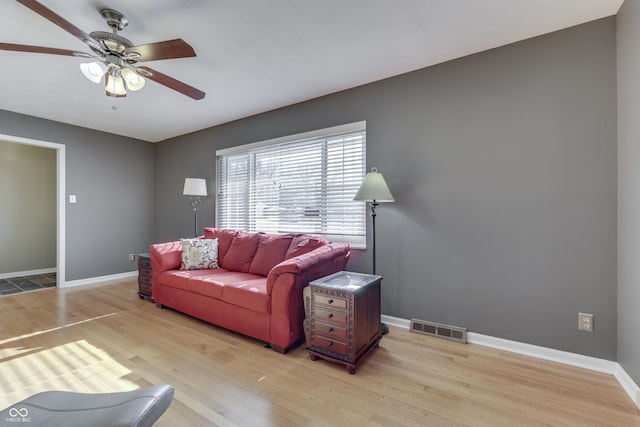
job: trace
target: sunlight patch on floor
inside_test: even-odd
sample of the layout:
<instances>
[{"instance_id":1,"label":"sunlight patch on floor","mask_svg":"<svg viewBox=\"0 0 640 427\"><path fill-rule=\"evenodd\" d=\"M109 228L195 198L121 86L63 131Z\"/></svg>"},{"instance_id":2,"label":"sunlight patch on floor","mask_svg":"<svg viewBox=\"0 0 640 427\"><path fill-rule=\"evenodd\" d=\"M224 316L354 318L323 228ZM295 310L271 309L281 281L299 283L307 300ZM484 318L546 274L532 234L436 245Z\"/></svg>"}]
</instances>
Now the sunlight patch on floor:
<instances>
[{"instance_id":1,"label":"sunlight patch on floor","mask_svg":"<svg viewBox=\"0 0 640 427\"><path fill-rule=\"evenodd\" d=\"M6 407L35 393L48 390L61 390L92 393L133 390L139 388L136 384L123 378L132 372L114 360L108 353L85 340L78 340L48 349L21 347L2 349L2 358L0 362L0 409Z\"/></svg>"},{"instance_id":2,"label":"sunlight patch on floor","mask_svg":"<svg viewBox=\"0 0 640 427\"><path fill-rule=\"evenodd\" d=\"M116 313L110 313L104 315L91 318L61 326L54 328L49 329L30 333L15 337L12 337L4 340L0 340L0 345L6 344L11 342L33 337L44 334L63 329L69 327L79 325L85 323L116 315ZM0 349L0 357L2 357L2 353L3 349Z\"/></svg>"}]
</instances>

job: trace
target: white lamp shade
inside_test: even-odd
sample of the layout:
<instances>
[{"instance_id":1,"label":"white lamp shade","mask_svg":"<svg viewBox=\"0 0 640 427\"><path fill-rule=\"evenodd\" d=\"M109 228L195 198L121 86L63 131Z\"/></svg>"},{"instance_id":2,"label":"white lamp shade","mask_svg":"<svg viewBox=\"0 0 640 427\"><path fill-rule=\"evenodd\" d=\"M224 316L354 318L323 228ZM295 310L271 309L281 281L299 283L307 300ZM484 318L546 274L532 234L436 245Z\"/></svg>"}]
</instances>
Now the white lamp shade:
<instances>
[{"instance_id":1,"label":"white lamp shade","mask_svg":"<svg viewBox=\"0 0 640 427\"><path fill-rule=\"evenodd\" d=\"M196 196L207 196L207 192L206 181L205 179L195 178L185 178L184 188L183 191L183 195Z\"/></svg>"},{"instance_id":2,"label":"white lamp shade","mask_svg":"<svg viewBox=\"0 0 640 427\"><path fill-rule=\"evenodd\" d=\"M126 97L126 91L123 78L119 76L115 76L111 74L107 74L107 79L105 88L107 96L116 97Z\"/></svg>"},{"instance_id":3,"label":"white lamp shade","mask_svg":"<svg viewBox=\"0 0 640 427\"><path fill-rule=\"evenodd\" d=\"M377 172L377 168L373 167L371 172L367 173L365 178L353 200L357 201L372 202L393 202L395 201L382 174Z\"/></svg>"},{"instance_id":4,"label":"white lamp shade","mask_svg":"<svg viewBox=\"0 0 640 427\"><path fill-rule=\"evenodd\" d=\"M91 81L99 84L107 70L106 65L101 62L95 61L88 63L81 63L80 68L84 76Z\"/></svg>"},{"instance_id":5,"label":"white lamp shade","mask_svg":"<svg viewBox=\"0 0 640 427\"><path fill-rule=\"evenodd\" d=\"M127 89L134 91L140 90L145 84L145 80L134 71L128 68L124 68L120 71L122 76L125 81Z\"/></svg>"}]
</instances>

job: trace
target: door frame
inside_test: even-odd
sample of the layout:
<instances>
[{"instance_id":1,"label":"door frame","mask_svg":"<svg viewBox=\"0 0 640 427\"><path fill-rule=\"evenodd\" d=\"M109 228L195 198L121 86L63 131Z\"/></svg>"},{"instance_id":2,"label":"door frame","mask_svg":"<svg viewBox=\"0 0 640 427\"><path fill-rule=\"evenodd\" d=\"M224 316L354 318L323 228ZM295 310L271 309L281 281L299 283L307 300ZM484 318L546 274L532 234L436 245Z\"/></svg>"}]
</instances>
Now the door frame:
<instances>
[{"instance_id":1,"label":"door frame","mask_svg":"<svg viewBox=\"0 0 640 427\"><path fill-rule=\"evenodd\" d=\"M56 233L56 269L57 287L61 288L65 287L66 245L65 247L66 239L66 219L65 215L66 211L66 195L65 190L66 186L65 182L66 172L66 146L62 144L46 141L3 134L0 134L0 139L7 142L40 147L52 149L56 150L56 186L57 190L56 205L57 220Z\"/></svg>"}]
</instances>

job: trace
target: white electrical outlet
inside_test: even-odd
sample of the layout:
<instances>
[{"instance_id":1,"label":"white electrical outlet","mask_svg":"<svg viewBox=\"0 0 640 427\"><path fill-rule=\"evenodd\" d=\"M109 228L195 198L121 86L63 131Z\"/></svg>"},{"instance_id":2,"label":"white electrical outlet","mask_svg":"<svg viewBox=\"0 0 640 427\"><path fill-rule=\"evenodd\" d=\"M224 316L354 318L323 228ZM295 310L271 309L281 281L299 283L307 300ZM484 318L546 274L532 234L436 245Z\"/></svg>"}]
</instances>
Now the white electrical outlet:
<instances>
[{"instance_id":1,"label":"white electrical outlet","mask_svg":"<svg viewBox=\"0 0 640 427\"><path fill-rule=\"evenodd\" d=\"M578 330L586 332L593 332L594 315L589 313L579 313L578 316Z\"/></svg>"},{"instance_id":2,"label":"white electrical outlet","mask_svg":"<svg viewBox=\"0 0 640 427\"><path fill-rule=\"evenodd\" d=\"M134 262L135 260L135 254L129 254L129 260L130 262Z\"/></svg>"}]
</instances>

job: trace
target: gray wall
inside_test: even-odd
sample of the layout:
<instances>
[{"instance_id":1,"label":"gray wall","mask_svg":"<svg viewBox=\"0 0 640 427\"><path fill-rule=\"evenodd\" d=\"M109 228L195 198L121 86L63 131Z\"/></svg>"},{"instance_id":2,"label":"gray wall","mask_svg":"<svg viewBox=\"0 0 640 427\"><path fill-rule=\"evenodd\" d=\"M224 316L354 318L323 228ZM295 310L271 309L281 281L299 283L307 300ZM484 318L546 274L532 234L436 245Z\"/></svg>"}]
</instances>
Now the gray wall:
<instances>
[{"instance_id":1,"label":"gray wall","mask_svg":"<svg viewBox=\"0 0 640 427\"><path fill-rule=\"evenodd\" d=\"M637 42L640 38L640 2L627 0L621 9L617 18L618 30L618 141L619 153L618 157L619 177L619 220L618 239L619 243L618 328L618 356L619 362L636 383L640 385L640 343L637 330L638 321L637 317L640 310L640 263L637 258L640 253L640 171L638 167L640 161L640 55Z\"/></svg>"},{"instance_id":2,"label":"gray wall","mask_svg":"<svg viewBox=\"0 0 640 427\"><path fill-rule=\"evenodd\" d=\"M214 188L215 150L232 146L360 120L367 120L367 163L383 172L397 201L378 208L378 271L384 276L382 296L383 313L404 318L417 318L467 327L471 331L612 360L616 358L617 215L616 116L616 20L609 18L245 119L156 144L155 240L161 241L191 235L192 216L180 189L185 176L207 178L210 194ZM595 313L595 334L577 332L578 311ZM348 268L358 271L370 272L370 251L357 251ZM214 225L214 197L209 197L202 209L202 225Z\"/></svg>"},{"instance_id":3,"label":"gray wall","mask_svg":"<svg viewBox=\"0 0 640 427\"><path fill-rule=\"evenodd\" d=\"M145 142L26 116L0 110L0 133L62 144L66 145L66 192L77 196L77 204L66 204L66 281L76 280L133 271L137 269L136 264L128 261L128 253L148 252L148 246L152 242L153 224L153 145ZM21 227L25 219L17 218L11 222L17 227Z\"/></svg>"},{"instance_id":4,"label":"gray wall","mask_svg":"<svg viewBox=\"0 0 640 427\"><path fill-rule=\"evenodd\" d=\"M56 151L45 148L0 141L0 192L1 197L0 222L0 274L6 274L45 269L56 268Z\"/></svg>"}]
</instances>

